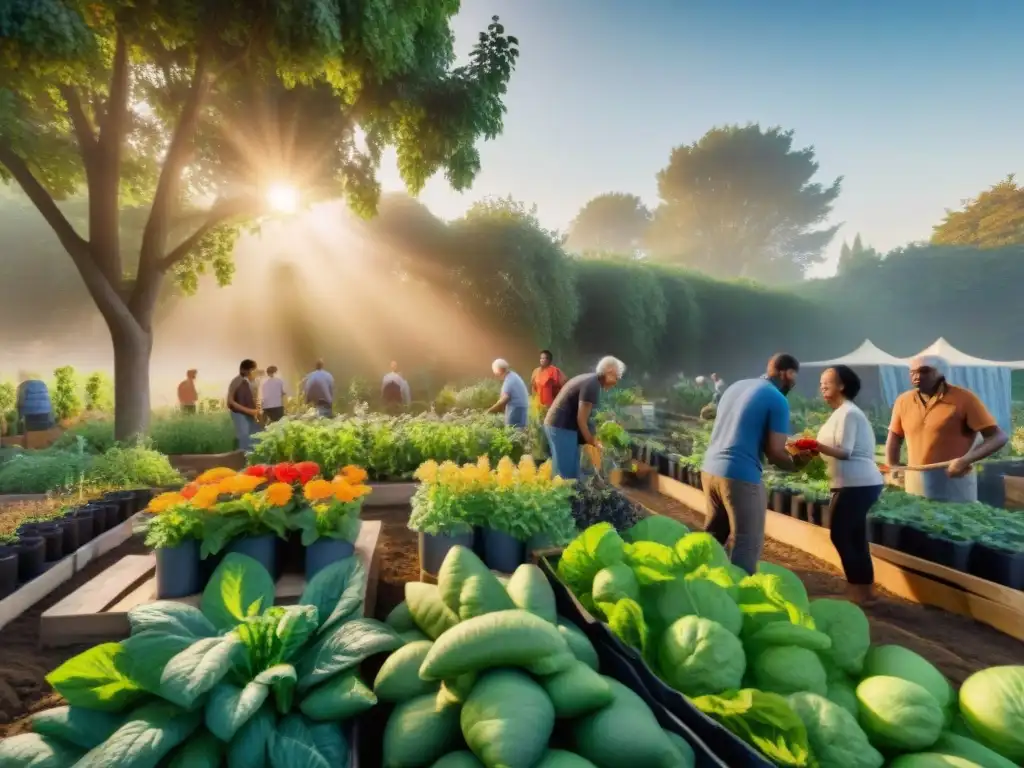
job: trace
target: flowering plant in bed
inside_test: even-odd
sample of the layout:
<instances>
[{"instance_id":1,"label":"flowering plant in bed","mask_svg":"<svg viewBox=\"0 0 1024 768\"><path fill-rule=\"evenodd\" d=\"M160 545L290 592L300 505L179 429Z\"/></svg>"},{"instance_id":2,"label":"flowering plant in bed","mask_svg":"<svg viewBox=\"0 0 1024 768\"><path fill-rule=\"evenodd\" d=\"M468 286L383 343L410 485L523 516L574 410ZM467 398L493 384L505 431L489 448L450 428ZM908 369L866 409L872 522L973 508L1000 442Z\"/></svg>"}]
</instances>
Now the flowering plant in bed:
<instances>
[{"instance_id":1,"label":"flowering plant in bed","mask_svg":"<svg viewBox=\"0 0 1024 768\"><path fill-rule=\"evenodd\" d=\"M172 601L152 602L129 611L129 639L100 644L67 661L46 678L68 704L32 715L32 731L0 741L0 765L75 765L85 768L128 766L339 766L348 765L350 749L344 723L374 705L377 697L359 677L359 665L369 657L399 649L403 641L395 631L381 622L362 617L366 572L354 557L334 563L309 581L296 606L274 607L275 586L273 576L248 557L230 553L216 570L202 594L198 608Z\"/></svg>"}]
</instances>

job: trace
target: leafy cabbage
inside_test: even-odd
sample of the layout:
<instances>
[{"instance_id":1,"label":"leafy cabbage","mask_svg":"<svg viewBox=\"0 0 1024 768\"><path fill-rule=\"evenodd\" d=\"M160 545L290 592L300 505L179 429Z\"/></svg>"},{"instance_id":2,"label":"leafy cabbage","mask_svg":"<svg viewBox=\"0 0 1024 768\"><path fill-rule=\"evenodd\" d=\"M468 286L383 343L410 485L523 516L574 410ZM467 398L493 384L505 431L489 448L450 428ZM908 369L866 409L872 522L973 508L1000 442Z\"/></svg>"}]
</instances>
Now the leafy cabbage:
<instances>
[{"instance_id":1,"label":"leafy cabbage","mask_svg":"<svg viewBox=\"0 0 1024 768\"><path fill-rule=\"evenodd\" d=\"M661 639L657 657L661 675L670 685L688 696L698 696L738 688L741 683L746 666L746 660L742 645L736 636L716 622L694 616L687 616L678 620L668 628Z\"/></svg>"},{"instance_id":2,"label":"leafy cabbage","mask_svg":"<svg viewBox=\"0 0 1024 768\"><path fill-rule=\"evenodd\" d=\"M858 685L856 692L859 705L859 721L873 744L880 748L896 751L919 751L927 749L936 742L942 730L944 718L943 711L932 695L925 689L915 683L891 676L877 676L867 678Z\"/></svg>"},{"instance_id":3,"label":"leafy cabbage","mask_svg":"<svg viewBox=\"0 0 1024 768\"><path fill-rule=\"evenodd\" d=\"M990 667L973 674L961 686L959 697L960 710L971 730L982 743L1005 757L1024 764L1024 665Z\"/></svg>"},{"instance_id":4,"label":"leafy cabbage","mask_svg":"<svg viewBox=\"0 0 1024 768\"><path fill-rule=\"evenodd\" d=\"M881 768L885 759L869 742L866 735L858 723L855 715L827 699L812 693L797 693L788 697L787 701L806 727L810 748L816 760L822 765L831 768Z\"/></svg>"}]
</instances>

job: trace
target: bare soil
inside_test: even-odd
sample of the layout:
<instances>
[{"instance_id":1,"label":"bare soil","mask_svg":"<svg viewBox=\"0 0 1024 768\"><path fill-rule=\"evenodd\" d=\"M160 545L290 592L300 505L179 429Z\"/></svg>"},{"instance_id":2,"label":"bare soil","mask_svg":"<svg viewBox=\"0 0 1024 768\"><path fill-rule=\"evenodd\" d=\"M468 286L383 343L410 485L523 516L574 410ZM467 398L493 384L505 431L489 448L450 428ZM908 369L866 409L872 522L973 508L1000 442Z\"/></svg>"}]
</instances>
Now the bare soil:
<instances>
[{"instance_id":1,"label":"bare soil","mask_svg":"<svg viewBox=\"0 0 1024 768\"><path fill-rule=\"evenodd\" d=\"M872 640L875 644L897 644L913 650L933 663L957 685L971 674L986 667L1021 663L1024 658L1024 644L972 619L908 601L886 592L881 592L879 601L865 609L871 624ZM811 597L843 597L846 582L842 572L829 564L806 553L767 538L762 559L787 567L801 577ZM703 529L704 515L656 492L632 488L624 490L629 496L652 511L676 518L696 530Z\"/></svg>"}]
</instances>

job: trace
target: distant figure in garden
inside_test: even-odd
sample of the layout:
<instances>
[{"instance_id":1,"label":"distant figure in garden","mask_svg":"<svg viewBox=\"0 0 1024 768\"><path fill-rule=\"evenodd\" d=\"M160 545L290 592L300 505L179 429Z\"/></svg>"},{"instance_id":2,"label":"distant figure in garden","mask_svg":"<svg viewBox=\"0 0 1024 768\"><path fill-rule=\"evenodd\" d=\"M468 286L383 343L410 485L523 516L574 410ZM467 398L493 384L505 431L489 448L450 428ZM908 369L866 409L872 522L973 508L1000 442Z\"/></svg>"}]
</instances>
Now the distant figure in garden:
<instances>
[{"instance_id":1,"label":"distant figure in garden","mask_svg":"<svg viewBox=\"0 0 1024 768\"><path fill-rule=\"evenodd\" d=\"M260 412L256 404L256 394L253 387L257 369L256 361L245 359L240 364L238 376L233 379L229 385L226 401L234 424L238 448L247 453L251 448L251 437L262 429L259 424Z\"/></svg>"},{"instance_id":2,"label":"distant figure in garden","mask_svg":"<svg viewBox=\"0 0 1024 768\"><path fill-rule=\"evenodd\" d=\"M947 462L949 467L925 471L906 471L905 491L933 500L955 502L972 502L977 500L977 476L972 470L974 464L1000 450L1007 443L1007 437L980 399L970 391L946 382L948 363L941 357L929 355L916 357L911 363L910 378L913 389L901 394L894 403L886 446L886 462L891 467L901 466L901 448L906 440L908 465L912 467Z\"/></svg>"},{"instance_id":3,"label":"distant figure in garden","mask_svg":"<svg viewBox=\"0 0 1024 768\"><path fill-rule=\"evenodd\" d=\"M197 376L197 369L189 369L186 374L186 378L178 385L177 394L180 409L185 413L195 414L197 410L198 394L195 381Z\"/></svg>"},{"instance_id":4,"label":"distant figure in garden","mask_svg":"<svg viewBox=\"0 0 1024 768\"><path fill-rule=\"evenodd\" d=\"M20 383L17 389L16 404L16 410L19 423L25 432L35 432L46 431L54 426L54 418L52 404L47 386L43 381L36 378L29 377Z\"/></svg>"},{"instance_id":5,"label":"distant figure in garden","mask_svg":"<svg viewBox=\"0 0 1024 768\"><path fill-rule=\"evenodd\" d=\"M711 437L702 468L702 484L705 494L708 520L705 529L725 547L731 533L734 537L731 561L750 574L754 573L763 548L767 495L762 482L762 455L783 471L793 471L813 458L808 451L792 457L787 449L790 413L786 396L796 384L799 368L797 360L789 354L777 354L769 361L766 374L762 378L738 381L728 388L720 400Z\"/></svg>"},{"instance_id":6,"label":"distant figure in garden","mask_svg":"<svg viewBox=\"0 0 1024 768\"><path fill-rule=\"evenodd\" d=\"M713 390L713 395L712 402L717 405L726 388L725 381L719 377L717 373L711 373L711 379Z\"/></svg>"},{"instance_id":7,"label":"distant figure in garden","mask_svg":"<svg viewBox=\"0 0 1024 768\"><path fill-rule=\"evenodd\" d=\"M397 361L391 361L389 372L383 376L381 388L381 397L386 409L392 411L397 411L404 407L408 407L411 403L411 391L408 383L399 371L399 367Z\"/></svg>"},{"instance_id":8,"label":"distant figure in garden","mask_svg":"<svg viewBox=\"0 0 1024 768\"><path fill-rule=\"evenodd\" d=\"M498 401L488 409L487 413L504 412L506 425L526 429L529 400L529 396L527 388L521 377L511 369L508 362L503 359L496 359L492 365L492 371L496 377L502 380L500 395Z\"/></svg>"},{"instance_id":9,"label":"distant figure in garden","mask_svg":"<svg viewBox=\"0 0 1024 768\"><path fill-rule=\"evenodd\" d=\"M531 378L531 390L538 399L541 405L546 408L550 407L559 392L566 382L566 378L562 371L553 364L553 355L551 351L545 349L540 352L540 366L533 371Z\"/></svg>"},{"instance_id":10,"label":"distant figure in garden","mask_svg":"<svg viewBox=\"0 0 1024 768\"><path fill-rule=\"evenodd\" d=\"M283 380L277 377L278 367L270 364L266 370L267 377L262 383L260 389L260 399L263 411L269 423L276 422L283 418L285 410L285 400L286 394Z\"/></svg>"},{"instance_id":11,"label":"distant figure in garden","mask_svg":"<svg viewBox=\"0 0 1024 768\"><path fill-rule=\"evenodd\" d=\"M830 537L840 557L848 584L847 598L861 605L873 599L874 574L867 531L867 515L883 491L883 477L876 464L874 431L868 418L854 401L861 388L861 381L852 369L844 365L838 365L824 370L820 379L820 393L833 412L817 434L817 450L827 465L831 494L829 507Z\"/></svg>"},{"instance_id":12,"label":"distant figure in garden","mask_svg":"<svg viewBox=\"0 0 1024 768\"><path fill-rule=\"evenodd\" d=\"M586 444L600 450L600 444L596 437L596 431L591 417L598 404L601 391L610 389L620 380L625 371L625 364L616 358L609 356L601 359L593 373L579 375L571 379L561 388L545 417L544 429L549 445L554 473L566 479L578 479L580 469L580 446Z\"/></svg>"},{"instance_id":13,"label":"distant figure in garden","mask_svg":"<svg viewBox=\"0 0 1024 768\"><path fill-rule=\"evenodd\" d=\"M307 375L303 382L303 394L306 402L317 409L318 414L325 419L333 417L334 379L332 375L324 369L324 361L321 359L316 362L314 371Z\"/></svg>"}]
</instances>

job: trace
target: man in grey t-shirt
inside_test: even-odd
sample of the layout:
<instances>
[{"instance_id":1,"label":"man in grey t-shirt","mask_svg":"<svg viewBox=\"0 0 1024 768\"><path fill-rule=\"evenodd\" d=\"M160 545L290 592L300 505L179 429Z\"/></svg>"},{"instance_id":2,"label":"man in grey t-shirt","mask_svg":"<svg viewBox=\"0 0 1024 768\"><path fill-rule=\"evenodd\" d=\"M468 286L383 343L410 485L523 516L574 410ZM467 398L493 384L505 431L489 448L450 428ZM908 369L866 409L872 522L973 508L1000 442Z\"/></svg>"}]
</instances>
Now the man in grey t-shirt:
<instances>
[{"instance_id":1,"label":"man in grey t-shirt","mask_svg":"<svg viewBox=\"0 0 1024 768\"><path fill-rule=\"evenodd\" d=\"M502 380L501 394L498 400L487 412L494 413L504 410L506 425L525 429L527 425L527 419L529 400L529 395L525 383L519 375L510 369L508 362L503 359L496 359L492 365L492 370L495 376Z\"/></svg>"},{"instance_id":2,"label":"man in grey t-shirt","mask_svg":"<svg viewBox=\"0 0 1024 768\"><path fill-rule=\"evenodd\" d=\"M316 362L315 370L306 376L302 383L303 394L307 404L315 407L319 415L325 418L331 418L333 414L334 380L332 375L324 369L323 359Z\"/></svg>"}]
</instances>

